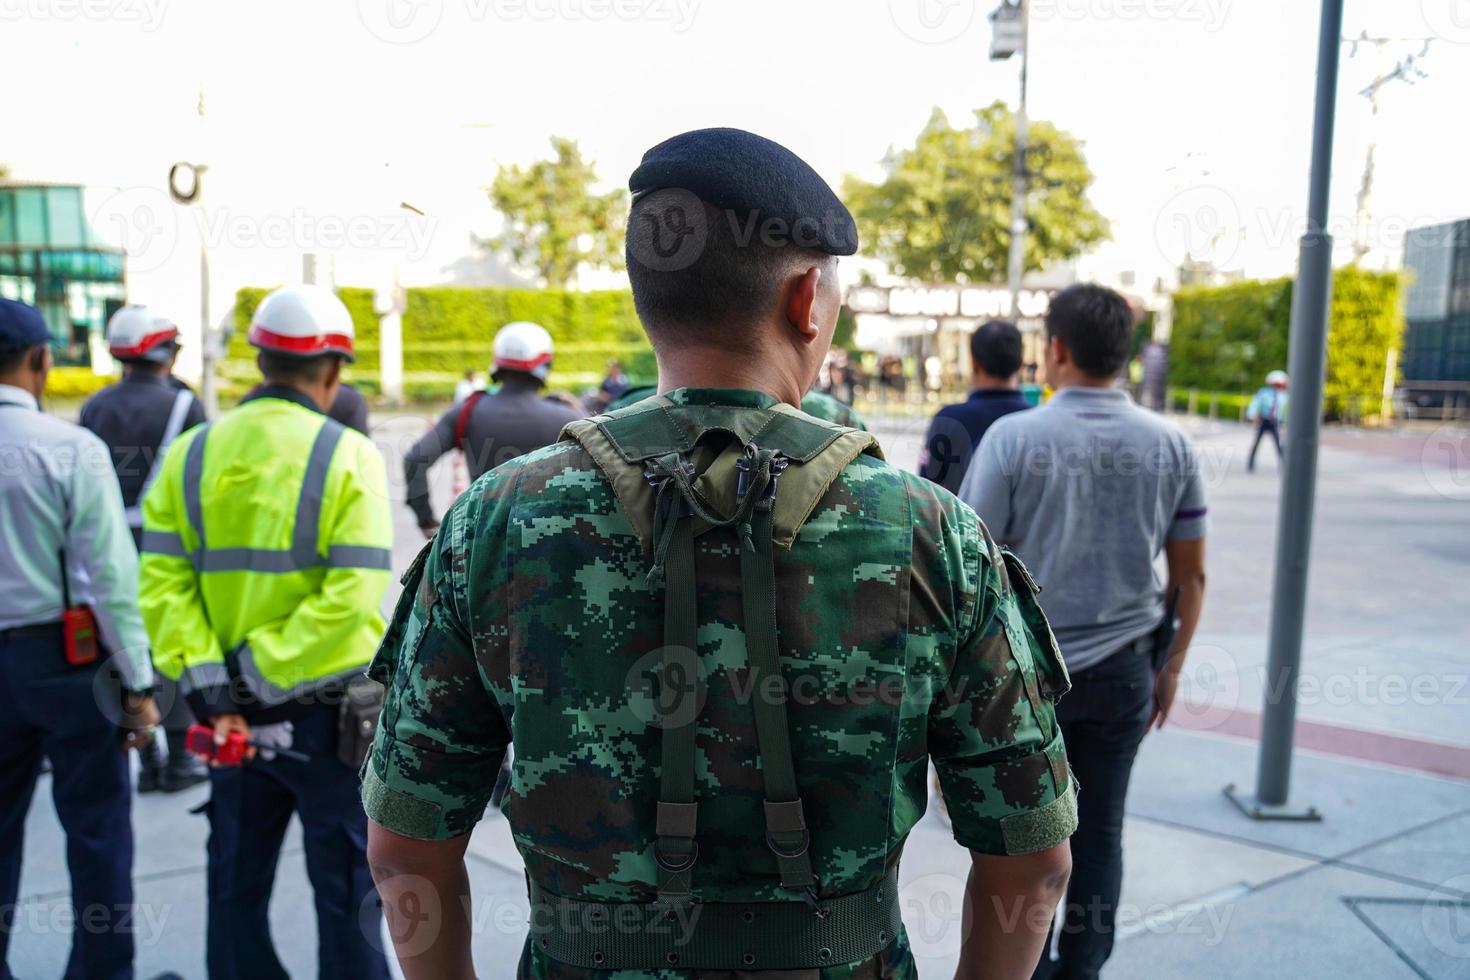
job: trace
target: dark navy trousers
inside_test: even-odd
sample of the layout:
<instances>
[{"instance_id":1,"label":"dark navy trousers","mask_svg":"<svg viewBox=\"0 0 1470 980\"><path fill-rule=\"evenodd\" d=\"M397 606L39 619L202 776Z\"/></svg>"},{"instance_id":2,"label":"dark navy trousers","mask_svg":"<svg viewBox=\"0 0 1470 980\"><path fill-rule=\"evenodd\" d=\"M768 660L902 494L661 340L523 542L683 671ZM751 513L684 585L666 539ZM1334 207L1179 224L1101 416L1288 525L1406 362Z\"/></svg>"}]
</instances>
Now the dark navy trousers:
<instances>
[{"instance_id":1,"label":"dark navy trousers","mask_svg":"<svg viewBox=\"0 0 1470 980\"><path fill-rule=\"evenodd\" d=\"M1127 790L1135 758L1148 728L1154 702L1154 677L1148 652L1139 645L1131 645L1099 663L1072 675L1073 689L1057 703L1056 713L1078 788L1079 827L1071 840L1073 867L1057 944L1060 959L1052 960L1044 952L1032 980L1095 980L1112 951L1123 872L1122 838Z\"/></svg>"},{"instance_id":2,"label":"dark navy trousers","mask_svg":"<svg viewBox=\"0 0 1470 980\"><path fill-rule=\"evenodd\" d=\"M99 667L73 669L64 664L59 626L0 631L0 977L12 978L6 962L10 935L26 931L28 911L17 907L25 821L45 755L52 765L52 798L65 834L74 928L65 977L92 980L132 980L134 942L133 929L131 790L127 760L115 722L104 715L98 699L119 697L115 682L98 678Z\"/></svg>"},{"instance_id":3,"label":"dark navy trousers","mask_svg":"<svg viewBox=\"0 0 1470 980\"><path fill-rule=\"evenodd\" d=\"M381 910L366 859L366 817L362 807L357 772L336 757L337 707L321 704L293 722L292 748L309 756L311 761L259 758L238 769L211 769L207 957L210 980L288 980L274 948L269 931L268 911L280 850L292 813L301 820L307 871L314 893L319 945L317 976L323 980L388 980L389 974L381 943Z\"/></svg>"}]
</instances>

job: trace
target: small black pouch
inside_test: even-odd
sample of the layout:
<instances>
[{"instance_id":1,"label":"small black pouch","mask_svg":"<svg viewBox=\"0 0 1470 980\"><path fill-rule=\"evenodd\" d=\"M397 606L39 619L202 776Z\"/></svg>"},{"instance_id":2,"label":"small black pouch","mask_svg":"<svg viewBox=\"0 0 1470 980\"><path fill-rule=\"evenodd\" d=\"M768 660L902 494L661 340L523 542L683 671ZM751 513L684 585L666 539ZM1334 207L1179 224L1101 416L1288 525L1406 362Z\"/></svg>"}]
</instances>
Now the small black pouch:
<instances>
[{"instance_id":1,"label":"small black pouch","mask_svg":"<svg viewBox=\"0 0 1470 980\"><path fill-rule=\"evenodd\" d=\"M362 674L348 683L339 709L337 751L338 759L355 771L359 769L371 748L377 729L384 701L384 686Z\"/></svg>"}]
</instances>

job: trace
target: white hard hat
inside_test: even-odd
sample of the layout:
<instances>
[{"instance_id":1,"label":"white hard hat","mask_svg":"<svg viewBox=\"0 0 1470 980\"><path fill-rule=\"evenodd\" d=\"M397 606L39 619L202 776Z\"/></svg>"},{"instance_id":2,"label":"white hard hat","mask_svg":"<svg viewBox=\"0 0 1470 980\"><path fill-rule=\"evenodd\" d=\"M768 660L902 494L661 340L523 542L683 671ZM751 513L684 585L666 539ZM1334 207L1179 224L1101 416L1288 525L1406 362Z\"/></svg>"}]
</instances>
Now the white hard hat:
<instances>
[{"instance_id":1,"label":"white hard hat","mask_svg":"<svg viewBox=\"0 0 1470 980\"><path fill-rule=\"evenodd\" d=\"M115 358L126 361L142 360L166 364L173 356L178 343L179 329L172 319L155 312L143 305L127 305L116 311L108 321L106 332L110 354Z\"/></svg>"},{"instance_id":2,"label":"white hard hat","mask_svg":"<svg viewBox=\"0 0 1470 980\"><path fill-rule=\"evenodd\" d=\"M339 354L349 361L353 360L354 329L350 313L340 299L329 289L316 286L281 287L266 296L255 310L248 336L249 344L263 350L301 357L313 357L326 354Z\"/></svg>"},{"instance_id":3,"label":"white hard hat","mask_svg":"<svg viewBox=\"0 0 1470 980\"><path fill-rule=\"evenodd\" d=\"M1273 386L1283 386L1287 385L1289 380L1286 372L1279 370L1274 370L1269 372L1266 378L1266 384Z\"/></svg>"},{"instance_id":4,"label":"white hard hat","mask_svg":"<svg viewBox=\"0 0 1470 980\"><path fill-rule=\"evenodd\" d=\"M526 373L544 381L549 373L554 351L551 335L537 323L518 321L507 324L498 331L494 339L492 374L501 370L511 370Z\"/></svg>"}]
</instances>

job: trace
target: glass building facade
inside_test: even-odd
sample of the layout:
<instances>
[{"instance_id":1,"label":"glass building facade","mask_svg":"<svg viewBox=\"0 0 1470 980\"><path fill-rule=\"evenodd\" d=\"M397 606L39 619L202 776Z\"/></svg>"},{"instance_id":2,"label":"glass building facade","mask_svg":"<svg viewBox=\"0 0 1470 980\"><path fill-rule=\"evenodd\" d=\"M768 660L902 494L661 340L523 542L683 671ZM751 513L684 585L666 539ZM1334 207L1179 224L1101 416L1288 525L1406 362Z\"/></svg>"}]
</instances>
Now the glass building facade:
<instances>
[{"instance_id":1,"label":"glass building facade","mask_svg":"<svg viewBox=\"0 0 1470 980\"><path fill-rule=\"evenodd\" d=\"M103 242L92 226L84 204L85 188L71 185L0 184L0 296L33 304L42 311L54 336L65 339L57 356L61 363L88 364L95 338L101 338L108 316L125 301L124 255L121 249Z\"/></svg>"}]
</instances>

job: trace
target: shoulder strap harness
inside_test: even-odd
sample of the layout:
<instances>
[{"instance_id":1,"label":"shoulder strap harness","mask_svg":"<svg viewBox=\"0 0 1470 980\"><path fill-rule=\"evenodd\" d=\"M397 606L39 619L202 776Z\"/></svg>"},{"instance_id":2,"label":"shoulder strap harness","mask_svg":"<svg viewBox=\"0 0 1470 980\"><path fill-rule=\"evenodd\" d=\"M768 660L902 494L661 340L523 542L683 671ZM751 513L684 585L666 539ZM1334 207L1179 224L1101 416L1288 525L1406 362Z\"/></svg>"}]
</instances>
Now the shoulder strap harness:
<instances>
[{"instance_id":1,"label":"shoulder strap harness","mask_svg":"<svg viewBox=\"0 0 1470 980\"><path fill-rule=\"evenodd\" d=\"M698 857L696 837L698 804L694 793L697 708L692 696L697 669L697 596L694 554L695 533L714 527L735 527L741 542L741 573L748 665L754 698L755 730L765 788L765 841L775 856L782 887L797 892L819 918L829 913L819 901L809 854L810 838L794 771L777 637L774 550L778 540L787 547L822 495L845 466L865 451L881 456L871 435L822 422L781 405L767 411L695 408L676 418L667 399L658 396L620 412L569 425L563 435L579 441L609 475L630 517L648 501L629 481L629 470L639 464L652 497L653 525L645 539L653 546L649 583L665 586L664 644L658 675L662 714L661 783L655 843L659 904L682 905L692 901L692 872ZM734 437L741 447L718 456L697 486L691 455L702 435L720 430ZM800 475L800 494L790 498L777 533L778 487L787 471ZM734 474L733 509L722 515L720 488Z\"/></svg>"}]
</instances>

